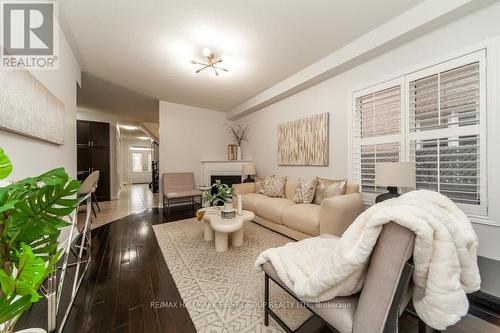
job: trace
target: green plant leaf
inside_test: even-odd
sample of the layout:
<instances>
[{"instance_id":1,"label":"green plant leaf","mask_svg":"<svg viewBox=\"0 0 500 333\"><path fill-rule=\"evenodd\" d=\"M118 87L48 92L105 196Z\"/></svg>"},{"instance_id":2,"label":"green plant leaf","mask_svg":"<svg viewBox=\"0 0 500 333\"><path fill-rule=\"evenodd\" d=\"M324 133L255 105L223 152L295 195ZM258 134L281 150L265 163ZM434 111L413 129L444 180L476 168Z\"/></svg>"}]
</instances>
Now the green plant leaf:
<instances>
[{"instance_id":1,"label":"green plant leaf","mask_svg":"<svg viewBox=\"0 0 500 333\"><path fill-rule=\"evenodd\" d=\"M69 197L74 196L78 190L79 186L79 181L71 181L67 184L47 185L41 188L33 188L26 197L15 205L15 209L11 213L8 236L17 242L23 242L29 244L33 241L41 238L41 235L52 235L58 233L61 228L69 224L61 219L72 212L78 203L78 199Z\"/></svg>"},{"instance_id":2,"label":"green plant leaf","mask_svg":"<svg viewBox=\"0 0 500 333\"><path fill-rule=\"evenodd\" d=\"M14 318L26 310L31 306L31 295L26 295L16 299L13 295L0 301L0 323L3 323L10 319Z\"/></svg>"},{"instance_id":3,"label":"green plant leaf","mask_svg":"<svg viewBox=\"0 0 500 333\"><path fill-rule=\"evenodd\" d=\"M0 179L4 179L11 173L13 168L10 160L1 147L0 150Z\"/></svg>"},{"instance_id":4,"label":"green plant leaf","mask_svg":"<svg viewBox=\"0 0 500 333\"><path fill-rule=\"evenodd\" d=\"M20 200L10 200L12 201L8 201L4 204L0 206L0 213L1 213L8 210L12 209L16 206L14 205Z\"/></svg>"},{"instance_id":5,"label":"green plant leaf","mask_svg":"<svg viewBox=\"0 0 500 333\"><path fill-rule=\"evenodd\" d=\"M45 270L45 263L42 259L35 256L30 246L23 244L21 247L22 251L17 254L19 261L17 267L18 271L17 275L16 280L22 280L31 281L35 284L44 278Z\"/></svg>"},{"instance_id":6,"label":"green plant leaf","mask_svg":"<svg viewBox=\"0 0 500 333\"><path fill-rule=\"evenodd\" d=\"M2 269L0 269L0 283L2 290L6 295L10 296L14 293L15 289L15 282L13 278L9 275Z\"/></svg>"}]
</instances>

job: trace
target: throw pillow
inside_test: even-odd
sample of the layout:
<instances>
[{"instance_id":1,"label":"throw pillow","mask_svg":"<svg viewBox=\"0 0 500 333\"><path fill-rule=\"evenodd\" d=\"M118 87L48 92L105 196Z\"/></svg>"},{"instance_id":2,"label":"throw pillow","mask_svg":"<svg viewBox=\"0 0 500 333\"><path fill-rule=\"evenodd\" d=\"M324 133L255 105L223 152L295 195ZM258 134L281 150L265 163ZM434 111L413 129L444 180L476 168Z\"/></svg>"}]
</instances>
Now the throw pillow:
<instances>
[{"instance_id":1,"label":"throw pillow","mask_svg":"<svg viewBox=\"0 0 500 333\"><path fill-rule=\"evenodd\" d=\"M308 180L304 180L301 178L299 178L296 189L294 195L292 199L295 203L299 204L303 203L308 204L312 203L315 193L317 181L316 179Z\"/></svg>"},{"instance_id":2,"label":"throw pillow","mask_svg":"<svg viewBox=\"0 0 500 333\"><path fill-rule=\"evenodd\" d=\"M256 176L254 177L255 183L255 193L262 193L262 184L265 178L266 177L262 177Z\"/></svg>"},{"instance_id":3,"label":"throw pillow","mask_svg":"<svg viewBox=\"0 0 500 333\"><path fill-rule=\"evenodd\" d=\"M262 184L263 190L262 189L262 194L263 194L270 197L275 197L280 198L285 197L285 188L287 179L286 175L285 177L273 176L275 175L268 177L267 176L264 180Z\"/></svg>"},{"instance_id":4,"label":"throw pillow","mask_svg":"<svg viewBox=\"0 0 500 333\"><path fill-rule=\"evenodd\" d=\"M315 204L320 204L324 199L336 196L345 194L346 187L347 181L346 179L342 180L333 180L317 177L317 183L314 201Z\"/></svg>"}]
</instances>

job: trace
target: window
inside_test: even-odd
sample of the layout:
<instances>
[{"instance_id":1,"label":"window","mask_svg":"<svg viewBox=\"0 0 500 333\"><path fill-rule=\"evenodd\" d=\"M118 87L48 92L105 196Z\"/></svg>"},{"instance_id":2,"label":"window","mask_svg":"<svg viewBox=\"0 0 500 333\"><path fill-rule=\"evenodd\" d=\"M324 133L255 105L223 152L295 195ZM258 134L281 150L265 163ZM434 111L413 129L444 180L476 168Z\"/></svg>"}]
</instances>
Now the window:
<instances>
[{"instance_id":1,"label":"window","mask_svg":"<svg viewBox=\"0 0 500 333\"><path fill-rule=\"evenodd\" d=\"M142 160L143 154L141 153L132 153L132 172L142 172L143 170Z\"/></svg>"},{"instance_id":2,"label":"window","mask_svg":"<svg viewBox=\"0 0 500 333\"><path fill-rule=\"evenodd\" d=\"M447 196L467 212L486 215L485 184L485 132L480 130L484 122L485 94L486 77L485 72L485 51L483 50L403 76L397 80L369 88L354 94L354 105L353 158L356 181L360 183L365 198L370 202L377 192L382 191L374 183L374 166L376 162L387 161L410 160L416 162L416 189L425 189L437 191ZM395 85L398 80L403 83Z\"/></svg>"},{"instance_id":3,"label":"window","mask_svg":"<svg viewBox=\"0 0 500 333\"><path fill-rule=\"evenodd\" d=\"M399 161L401 150L401 121L402 99L402 80L396 80L358 93L355 98L354 133L354 149L355 177L360 185L363 193L370 193L372 194L383 191L385 187L381 188L374 185L375 173L375 163L382 162Z\"/></svg>"}]
</instances>

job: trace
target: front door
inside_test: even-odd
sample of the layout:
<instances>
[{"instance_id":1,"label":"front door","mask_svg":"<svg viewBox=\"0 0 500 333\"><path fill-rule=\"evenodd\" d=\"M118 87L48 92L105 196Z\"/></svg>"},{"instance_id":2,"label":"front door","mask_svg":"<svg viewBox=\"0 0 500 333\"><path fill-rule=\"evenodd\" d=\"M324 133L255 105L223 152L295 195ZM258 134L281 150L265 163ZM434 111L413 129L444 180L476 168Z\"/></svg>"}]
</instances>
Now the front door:
<instances>
[{"instance_id":1,"label":"front door","mask_svg":"<svg viewBox=\"0 0 500 333\"><path fill-rule=\"evenodd\" d=\"M152 156L151 153L151 149L145 148L141 150L130 150L130 159L129 178L131 183L147 183L151 182L152 173L151 166L152 168L151 161Z\"/></svg>"}]
</instances>

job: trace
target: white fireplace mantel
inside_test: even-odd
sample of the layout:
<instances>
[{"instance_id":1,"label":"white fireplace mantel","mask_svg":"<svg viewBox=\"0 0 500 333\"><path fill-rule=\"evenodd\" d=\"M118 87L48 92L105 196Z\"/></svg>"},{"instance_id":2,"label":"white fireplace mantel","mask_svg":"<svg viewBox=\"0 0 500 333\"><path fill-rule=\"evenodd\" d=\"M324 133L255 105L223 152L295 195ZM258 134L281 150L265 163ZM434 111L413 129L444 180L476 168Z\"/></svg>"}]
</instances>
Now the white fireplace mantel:
<instances>
[{"instance_id":1,"label":"white fireplace mantel","mask_svg":"<svg viewBox=\"0 0 500 333\"><path fill-rule=\"evenodd\" d=\"M210 177L217 175L238 175L242 176L242 168L244 164L253 162L251 160L201 160L202 168L202 185L210 185Z\"/></svg>"}]
</instances>

